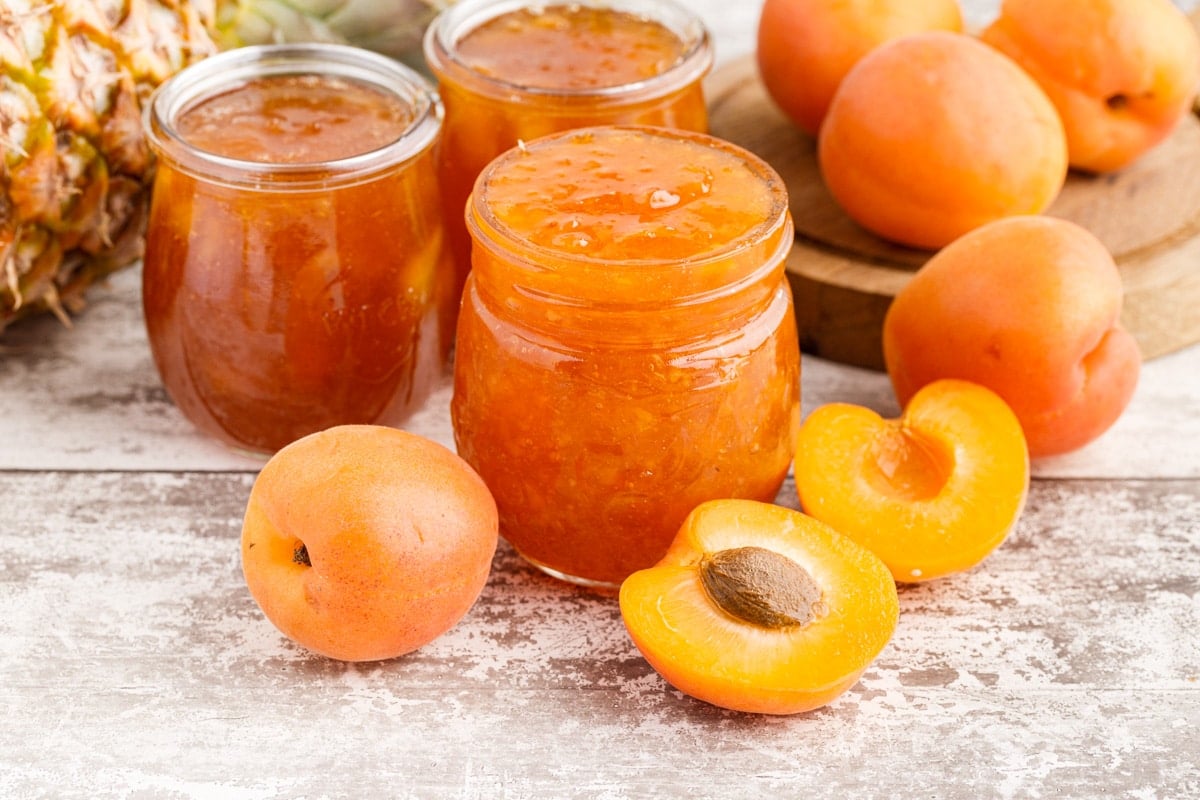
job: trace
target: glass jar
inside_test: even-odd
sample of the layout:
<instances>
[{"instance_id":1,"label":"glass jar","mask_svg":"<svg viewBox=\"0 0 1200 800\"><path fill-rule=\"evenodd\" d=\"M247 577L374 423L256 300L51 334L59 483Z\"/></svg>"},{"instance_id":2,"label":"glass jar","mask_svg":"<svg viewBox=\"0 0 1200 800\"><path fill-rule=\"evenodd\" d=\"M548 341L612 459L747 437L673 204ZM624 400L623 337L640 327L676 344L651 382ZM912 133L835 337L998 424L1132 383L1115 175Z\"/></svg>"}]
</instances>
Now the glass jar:
<instances>
[{"instance_id":1,"label":"glass jar","mask_svg":"<svg viewBox=\"0 0 1200 800\"><path fill-rule=\"evenodd\" d=\"M708 120L701 82L713 64L713 53L709 35L698 15L672 0L586 0L557 4L541 4L520 0L461 0L442 12L426 31L425 58L436 79L445 110L444 135L439 158L448 234L457 269L458 289L470 267L470 241L463 214L475 178L491 160L520 141L574 128L610 124L645 124L706 132Z\"/></svg>"},{"instance_id":2,"label":"glass jar","mask_svg":"<svg viewBox=\"0 0 1200 800\"><path fill-rule=\"evenodd\" d=\"M452 268L444 241L434 153L443 115L435 91L423 77L387 58L348 46L309 44L251 47L230 51L194 64L162 85L147 106L145 126L157 163L144 260L143 303L150 346L165 387L185 416L202 430L241 450L267 454L308 433L342 423L400 424L419 407L446 370L454 306Z\"/></svg>"},{"instance_id":3,"label":"glass jar","mask_svg":"<svg viewBox=\"0 0 1200 800\"><path fill-rule=\"evenodd\" d=\"M773 502L791 463L799 418L800 358L790 290L783 269L793 239L784 183L766 163L742 149L703 134L634 126L590 128L547 136L510 150L490 164L477 181L467 218L475 249L459 317L451 414L458 451L484 478L499 505L502 534L525 558L552 575L583 584L615 587L629 574L659 560L690 510L705 500L738 497Z\"/></svg>"}]
</instances>

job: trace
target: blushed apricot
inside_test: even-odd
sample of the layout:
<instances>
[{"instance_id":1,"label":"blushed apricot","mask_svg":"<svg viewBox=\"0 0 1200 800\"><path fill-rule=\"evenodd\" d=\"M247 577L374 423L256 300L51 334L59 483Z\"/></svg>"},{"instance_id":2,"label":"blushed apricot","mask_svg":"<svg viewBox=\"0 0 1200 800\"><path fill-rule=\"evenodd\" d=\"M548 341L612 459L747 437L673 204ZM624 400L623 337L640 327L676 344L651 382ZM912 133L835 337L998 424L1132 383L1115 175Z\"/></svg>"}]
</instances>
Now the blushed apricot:
<instances>
[{"instance_id":1,"label":"blushed apricot","mask_svg":"<svg viewBox=\"0 0 1200 800\"><path fill-rule=\"evenodd\" d=\"M928 384L913 396L898 419L884 419L869 408L836 402L818 407L805 420L798 436L795 478L802 509L877 554L900 582L922 582L975 567L1004 540L1019 518L1029 484L1029 459L1020 423L1007 405L993 392L977 384L949 379Z\"/></svg>"},{"instance_id":2,"label":"blushed apricot","mask_svg":"<svg viewBox=\"0 0 1200 800\"><path fill-rule=\"evenodd\" d=\"M1109 252L1095 236L1077 224L1051 217L1027 216L996 221L958 239L929 259L897 294L885 317L882 334L884 361L898 399L904 405L922 386L942 378L957 378L985 385L1003 398L1020 420L1032 457L1069 452L1095 439L1116 421L1131 399L1140 372L1140 352L1134 339L1119 323L1124 290L1119 272Z\"/></svg>"},{"instance_id":3,"label":"blushed apricot","mask_svg":"<svg viewBox=\"0 0 1200 800\"><path fill-rule=\"evenodd\" d=\"M1105 172L1121 169L1166 138L1188 112L1200 83L1200 40L1186 16L1168 0L1004 0L998 18L980 34L983 40L1014 59L1041 85L1057 109L1064 123L1071 166L1090 171Z\"/></svg>"},{"instance_id":4,"label":"blushed apricot","mask_svg":"<svg viewBox=\"0 0 1200 800\"><path fill-rule=\"evenodd\" d=\"M764 0L758 25L756 55L762 83L775 103L799 128L815 136L840 82L857 61L880 44L906 34L932 30L963 31L962 13L956 0Z\"/></svg>"},{"instance_id":5,"label":"blushed apricot","mask_svg":"<svg viewBox=\"0 0 1200 800\"><path fill-rule=\"evenodd\" d=\"M666 555L655 566L631 574L620 586L619 603L624 623L637 648L666 681L690 696L727 709L768 714L793 714L826 705L852 686L888 642L898 621L898 601L894 581L883 563L869 551L820 522L797 511L757 501L729 499L704 502L687 517Z\"/></svg>"},{"instance_id":6,"label":"blushed apricot","mask_svg":"<svg viewBox=\"0 0 1200 800\"><path fill-rule=\"evenodd\" d=\"M858 62L845 77L835 95L818 138L818 157L822 176L833 197L854 221L885 239L919 248L938 248L978 226L1003 217L1044 212L1060 191L1067 173L1066 141L1060 119L1044 92L1010 59L966 34L931 32L900 37L877 47Z\"/></svg>"},{"instance_id":7,"label":"blushed apricot","mask_svg":"<svg viewBox=\"0 0 1200 800\"><path fill-rule=\"evenodd\" d=\"M498 516L491 494L476 473L456 455L436 442L397 429L370 425L344 425L312 434L283 447L267 462L252 487L243 524L242 561L246 585L268 619L287 637L313 651L344 662L393 658L423 646L454 626L475 603L486 581L498 540Z\"/></svg>"}]
</instances>

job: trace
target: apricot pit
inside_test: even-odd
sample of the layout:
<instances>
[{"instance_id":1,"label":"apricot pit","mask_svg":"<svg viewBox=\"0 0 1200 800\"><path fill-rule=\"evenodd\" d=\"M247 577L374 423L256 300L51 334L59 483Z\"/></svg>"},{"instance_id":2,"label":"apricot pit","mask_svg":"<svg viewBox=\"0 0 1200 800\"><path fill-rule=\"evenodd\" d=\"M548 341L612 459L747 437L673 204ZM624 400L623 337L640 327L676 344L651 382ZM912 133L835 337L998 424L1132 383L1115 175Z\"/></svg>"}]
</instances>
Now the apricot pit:
<instances>
[{"instance_id":1,"label":"apricot pit","mask_svg":"<svg viewBox=\"0 0 1200 800\"><path fill-rule=\"evenodd\" d=\"M802 625L815 618L814 605L820 598L820 590L806 571L792 560L765 548L748 546L720 551L704 557L700 563L700 579L706 594L715 605L734 618L770 629Z\"/></svg>"}]
</instances>

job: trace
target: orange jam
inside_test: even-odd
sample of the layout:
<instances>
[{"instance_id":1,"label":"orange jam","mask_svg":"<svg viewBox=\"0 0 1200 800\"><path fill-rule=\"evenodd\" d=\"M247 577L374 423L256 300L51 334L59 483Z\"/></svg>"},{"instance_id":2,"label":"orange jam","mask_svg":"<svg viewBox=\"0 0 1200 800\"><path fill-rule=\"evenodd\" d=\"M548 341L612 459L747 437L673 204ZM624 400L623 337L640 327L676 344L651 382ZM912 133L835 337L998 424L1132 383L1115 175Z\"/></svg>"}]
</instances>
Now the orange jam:
<instances>
[{"instance_id":1,"label":"orange jam","mask_svg":"<svg viewBox=\"0 0 1200 800\"><path fill-rule=\"evenodd\" d=\"M648 18L612 8L571 5L529 7L502 13L466 33L456 44L457 55L464 64L481 75L518 86L546 90L598 89L619 86L656 77L678 64L686 51L684 41L668 27Z\"/></svg>"},{"instance_id":2,"label":"orange jam","mask_svg":"<svg viewBox=\"0 0 1200 800\"><path fill-rule=\"evenodd\" d=\"M713 62L708 36L699 18L672 0L645 0L635 3L614 0L550 5L496 3L489 0L461 0L437 18L426 37L425 52L446 109L440 168L449 236L461 284L470 265L470 240L463 222L464 209L476 176L488 162L518 142L569 129L604 124L645 124L699 131L707 131L707 113L700 82Z\"/></svg>"},{"instance_id":3,"label":"orange jam","mask_svg":"<svg viewBox=\"0 0 1200 800\"><path fill-rule=\"evenodd\" d=\"M460 310L451 414L458 450L486 481L499 506L502 534L529 560L553 575L582 583L611 586L661 558L686 515L703 500L734 497L773 501L790 465L799 413L799 349L784 261L793 234L782 181L765 163L741 149L702 134L634 126L593 128L544 137L508 151L481 173L469 211L475 258Z\"/></svg>"},{"instance_id":4,"label":"orange jam","mask_svg":"<svg viewBox=\"0 0 1200 800\"><path fill-rule=\"evenodd\" d=\"M306 434L342 423L398 424L419 407L439 379L449 347L443 321L450 316L452 268L444 251L433 147L440 129L439 107L430 87L416 74L387 60L347 48L315 46L247 48L201 62L165 84L153 101L147 133L159 158L144 259L143 302L150 345L164 385L179 408L197 427L239 449L269 453Z\"/></svg>"},{"instance_id":5,"label":"orange jam","mask_svg":"<svg viewBox=\"0 0 1200 800\"><path fill-rule=\"evenodd\" d=\"M252 79L194 105L178 120L177 129L181 138L193 147L221 156L262 163L289 164L317 163L351 157L375 150L397 140L412 122L414 109L396 96L355 81L309 75L279 75Z\"/></svg>"}]
</instances>

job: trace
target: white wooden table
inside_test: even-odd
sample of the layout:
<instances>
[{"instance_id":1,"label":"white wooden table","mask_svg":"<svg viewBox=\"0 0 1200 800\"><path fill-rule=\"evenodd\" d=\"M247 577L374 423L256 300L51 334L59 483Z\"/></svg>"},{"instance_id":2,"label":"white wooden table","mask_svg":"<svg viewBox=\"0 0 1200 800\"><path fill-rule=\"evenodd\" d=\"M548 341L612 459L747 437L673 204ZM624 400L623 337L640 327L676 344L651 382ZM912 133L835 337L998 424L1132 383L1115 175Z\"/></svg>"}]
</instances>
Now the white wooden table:
<instances>
[{"instance_id":1,"label":"white wooden table","mask_svg":"<svg viewBox=\"0 0 1200 800\"><path fill-rule=\"evenodd\" d=\"M259 612L241 580L238 543L241 514L258 465L196 435L171 404L157 379L142 329L137 271L126 271L98 292L72 331L46 318L11 327L0 348L0 797L267 798L638 798L642 797L1197 798L1200 790L1200 346L1148 363L1134 402L1113 430L1081 452L1037 463L1027 510L1009 541L973 572L901 591L901 621L892 641L855 687L827 708L797 717L771 718L724 712L678 694L653 673L627 638L614 600L544 578L501 545L489 583L475 608L450 632L407 658L356 667L315 657L284 640ZM863 403L891 416L898 412L885 376L806 358L803 381L805 411L833 400ZM716 34L720 64L750 51L758 6L694 0ZM445 387L409 428L452 447ZM972 3L969 17L985 18L989 4ZM790 481L777 502L796 506Z\"/></svg>"}]
</instances>

